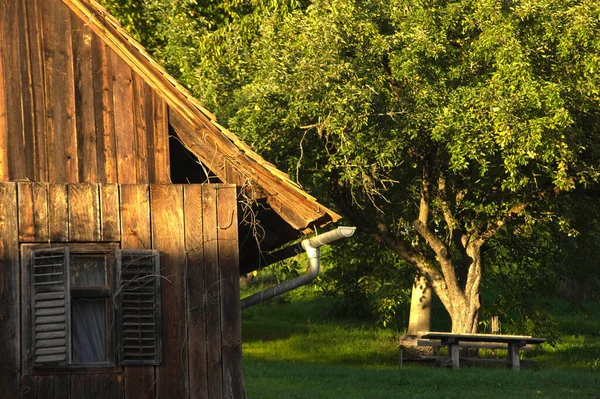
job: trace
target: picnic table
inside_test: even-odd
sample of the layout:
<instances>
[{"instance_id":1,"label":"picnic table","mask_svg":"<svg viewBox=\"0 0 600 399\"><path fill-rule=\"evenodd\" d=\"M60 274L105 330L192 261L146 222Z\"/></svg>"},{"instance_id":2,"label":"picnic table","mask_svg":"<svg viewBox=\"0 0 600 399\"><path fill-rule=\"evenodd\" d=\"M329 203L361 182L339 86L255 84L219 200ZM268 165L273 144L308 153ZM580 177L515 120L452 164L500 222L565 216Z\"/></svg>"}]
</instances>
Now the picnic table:
<instances>
[{"instance_id":1,"label":"picnic table","mask_svg":"<svg viewBox=\"0 0 600 399\"><path fill-rule=\"evenodd\" d=\"M521 348L528 344L537 344L545 342L546 338L535 338L530 336L514 335L484 334L465 334L442 332L428 332L420 337L433 340L441 340L442 345L447 345L450 359L451 357L453 369L459 369L459 350L461 342L467 342L476 344L493 343L504 343L508 345L508 360L511 368L516 371L520 370L520 359L519 354Z\"/></svg>"}]
</instances>

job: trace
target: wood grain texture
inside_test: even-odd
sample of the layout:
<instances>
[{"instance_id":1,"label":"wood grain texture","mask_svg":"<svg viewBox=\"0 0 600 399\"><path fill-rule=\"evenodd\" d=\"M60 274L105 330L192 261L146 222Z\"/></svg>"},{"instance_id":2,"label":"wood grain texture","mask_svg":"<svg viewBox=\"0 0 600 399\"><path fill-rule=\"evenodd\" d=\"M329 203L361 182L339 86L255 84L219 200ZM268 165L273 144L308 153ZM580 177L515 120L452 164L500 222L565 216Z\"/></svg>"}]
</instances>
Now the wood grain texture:
<instances>
[{"instance_id":1,"label":"wood grain texture","mask_svg":"<svg viewBox=\"0 0 600 399\"><path fill-rule=\"evenodd\" d=\"M94 184L71 184L67 186L68 194L69 237L69 241L74 242L89 242L101 240L100 205L98 185Z\"/></svg>"},{"instance_id":2,"label":"wood grain texture","mask_svg":"<svg viewBox=\"0 0 600 399\"><path fill-rule=\"evenodd\" d=\"M76 124L77 130L79 182L89 182L94 183L98 182L97 149L97 141L95 124L96 120L95 116L92 55L92 33L90 29L82 20L72 13L70 13L71 18L72 36L75 99L76 111Z\"/></svg>"},{"instance_id":3,"label":"wood grain texture","mask_svg":"<svg viewBox=\"0 0 600 399\"><path fill-rule=\"evenodd\" d=\"M110 374L97 374L98 382L98 393L96 399L118 399L118 394L113 392L113 385L115 385L117 376Z\"/></svg>"},{"instance_id":4,"label":"wood grain texture","mask_svg":"<svg viewBox=\"0 0 600 399\"><path fill-rule=\"evenodd\" d=\"M134 165L135 163L136 183L150 183L148 176L148 139L147 132L146 109L145 105L147 101L145 97L146 93L145 89L147 85L137 74L133 74L133 99L134 127L135 137L134 135L135 152ZM152 119L150 119L150 125L152 125Z\"/></svg>"},{"instance_id":5,"label":"wood grain texture","mask_svg":"<svg viewBox=\"0 0 600 399\"><path fill-rule=\"evenodd\" d=\"M67 200L67 189L65 185L61 184L48 184L48 220L49 240L53 242L67 242L69 235L69 230Z\"/></svg>"},{"instance_id":6,"label":"wood grain texture","mask_svg":"<svg viewBox=\"0 0 600 399\"><path fill-rule=\"evenodd\" d=\"M151 249L150 218L150 207L148 186L144 185L120 185L120 203L121 219L122 249Z\"/></svg>"},{"instance_id":7,"label":"wood grain texture","mask_svg":"<svg viewBox=\"0 0 600 399\"><path fill-rule=\"evenodd\" d=\"M208 380L206 327L206 302L204 252L202 190L202 185L184 185L184 192L185 242L186 248L187 302L189 374L190 397L197 398L208 398Z\"/></svg>"},{"instance_id":8,"label":"wood grain texture","mask_svg":"<svg viewBox=\"0 0 600 399\"><path fill-rule=\"evenodd\" d=\"M186 318L185 281L184 276L185 260L184 212L183 189L182 185L150 185L152 217L152 238L153 248L166 254L161 260L161 272L169 281L162 280L161 293L163 324L163 364L156 367L157 397L171 397L182 398L188 396L188 382L186 377L188 373L188 355L185 349L187 326Z\"/></svg>"},{"instance_id":9,"label":"wood grain texture","mask_svg":"<svg viewBox=\"0 0 600 399\"><path fill-rule=\"evenodd\" d=\"M18 225L17 214L17 188L15 183L0 183L0 366L0 390L3 398L9 399L18 398L19 390L20 342L20 330L19 297L20 292L19 269Z\"/></svg>"},{"instance_id":10,"label":"wood grain texture","mask_svg":"<svg viewBox=\"0 0 600 399\"><path fill-rule=\"evenodd\" d=\"M87 399L85 391L86 387L86 380L85 375L71 375L71 397L75 399L76 398Z\"/></svg>"},{"instance_id":11,"label":"wood grain texture","mask_svg":"<svg viewBox=\"0 0 600 399\"><path fill-rule=\"evenodd\" d=\"M7 37L9 37L5 30L6 14L0 14L0 182L6 181L10 181L9 168L8 127L7 104L7 78L5 74L8 70L8 65L6 46L8 42Z\"/></svg>"},{"instance_id":12,"label":"wood grain texture","mask_svg":"<svg viewBox=\"0 0 600 399\"><path fill-rule=\"evenodd\" d=\"M54 392L55 386L55 376L51 375L46 375L42 376L38 376L37 379L38 399L52 397L52 393Z\"/></svg>"},{"instance_id":13,"label":"wood grain texture","mask_svg":"<svg viewBox=\"0 0 600 399\"><path fill-rule=\"evenodd\" d=\"M237 193L235 185L219 185L217 189L217 215L218 251L221 287L221 330L222 352L223 386L223 398L235 399L245 397L242 363L242 354L241 317L239 283L239 257L238 234L237 201Z\"/></svg>"},{"instance_id":14,"label":"wood grain texture","mask_svg":"<svg viewBox=\"0 0 600 399\"><path fill-rule=\"evenodd\" d=\"M17 190L19 201L18 213L19 217L19 242L34 242L34 227L33 200L32 185L27 182L19 182L17 185L18 190Z\"/></svg>"},{"instance_id":15,"label":"wood grain texture","mask_svg":"<svg viewBox=\"0 0 600 399\"><path fill-rule=\"evenodd\" d=\"M150 203L148 186L144 185L120 185L120 192L121 228L122 238L121 243L122 249L150 249L152 246L151 240L150 219ZM126 398L133 399L154 399L155 395L155 371L153 366L137 366L135 367L125 367L124 378L124 393Z\"/></svg>"},{"instance_id":16,"label":"wood grain texture","mask_svg":"<svg viewBox=\"0 0 600 399\"><path fill-rule=\"evenodd\" d=\"M32 185L33 205L34 237L35 242L45 242L49 239L48 220L48 185L45 183L35 183Z\"/></svg>"},{"instance_id":17,"label":"wood grain texture","mask_svg":"<svg viewBox=\"0 0 600 399\"><path fill-rule=\"evenodd\" d=\"M76 183L79 177L78 164L76 119L74 85L73 59L69 8L53 1L44 1L41 8L43 36L44 69L46 114L46 128L49 158L53 161L48 163L49 180L58 183Z\"/></svg>"},{"instance_id":18,"label":"wood grain texture","mask_svg":"<svg viewBox=\"0 0 600 399\"><path fill-rule=\"evenodd\" d=\"M31 374L30 370L31 368L29 359L33 359L32 350L33 352L31 321L31 291L30 280L31 282L30 268L26 266L30 263L28 257L29 253L23 245L20 249L22 268L21 266L20 288L20 294L21 312L20 316L21 334L21 368L24 375Z\"/></svg>"},{"instance_id":19,"label":"wood grain texture","mask_svg":"<svg viewBox=\"0 0 600 399\"><path fill-rule=\"evenodd\" d=\"M26 5L24 1L19 1L19 17L18 22L20 27L19 32L19 36L21 60L21 85L22 89L21 108L23 123L23 133L22 137L23 145L23 153L17 154L25 161L25 175L30 179L36 179L35 171L36 167L36 158L34 128L34 110L35 106L34 101L32 68L30 54L30 47L28 31L28 23Z\"/></svg>"},{"instance_id":20,"label":"wood grain texture","mask_svg":"<svg viewBox=\"0 0 600 399\"><path fill-rule=\"evenodd\" d=\"M132 106L133 96L133 78L131 68L119 57L113 52L111 52L111 57L113 88L114 118L114 126L116 134L116 147L118 183L131 184L137 183L135 161L136 154L135 149L135 140L134 115Z\"/></svg>"},{"instance_id":21,"label":"wood grain texture","mask_svg":"<svg viewBox=\"0 0 600 399\"><path fill-rule=\"evenodd\" d=\"M35 0L25 0L25 5L24 10L26 14L28 40L29 48L29 60L31 76L31 88L33 109L32 114L33 138L34 142L33 152L30 156L34 156L34 171L32 179L39 182L44 182L48 181L48 173L47 152L45 130L45 121L46 117L45 112L44 77L44 66L42 44L43 35L39 1Z\"/></svg>"},{"instance_id":22,"label":"wood grain texture","mask_svg":"<svg viewBox=\"0 0 600 399\"><path fill-rule=\"evenodd\" d=\"M6 102L6 120L9 133L7 143L9 158L9 180L27 179L25 156L23 156L25 150L25 138L22 111L23 105L23 92L21 74L21 33L20 18L22 6L20 2L6 2L0 15L2 19L1 24L4 30L4 36L7 40L3 43L5 86Z\"/></svg>"},{"instance_id":23,"label":"wood grain texture","mask_svg":"<svg viewBox=\"0 0 600 399\"><path fill-rule=\"evenodd\" d=\"M153 112L154 116L153 121L153 147L155 178L155 183L166 184L171 183L170 171L169 148L168 135L169 137L169 127L167 106L165 101L155 93L153 93Z\"/></svg>"},{"instance_id":24,"label":"wood grain texture","mask_svg":"<svg viewBox=\"0 0 600 399\"><path fill-rule=\"evenodd\" d=\"M26 375L21 378L20 387L20 398L31 399L38 399L37 378L34 376L30 376Z\"/></svg>"},{"instance_id":25,"label":"wood grain texture","mask_svg":"<svg viewBox=\"0 0 600 399\"><path fill-rule=\"evenodd\" d=\"M204 256L205 274L206 316L207 352L209 398L219 398L223 397L222 383L221 322L221 283L219 269L219 260L217 227L218 223L217 216L217 190L215 185L203 185L203 216Z\"/></svg>"},{"instance_id":26,"label":"wood grain texture","mask_svg":"<svg viewBox=\"0 0 600 399\"><path fill-rule=\"evenodd\" d=\"M96 34L92 34L92 65L94 96L94 109L97 144L97 153L98 181L102 183L117 183L116 151L116 140L114 124L114 110L112 80L112 70L111 55L112 51Z\"/></svg>"},{"instance_id":27,"label":"wood grain texture","mask_svg":"<svg viewBox=\"0 0 600 399\"><path fill-rule=\"evenodd\" d=\"M146 134L147 172L148 183L166 183L168 182L156 181L156 161L154 151L154 145L155 138L154 138L156 123L154 116L154 93L150 86L144 83L144 109L141 110L144 114Z\"/></svg>"},{"instance_id":28,"label":"wood grain texture","mask_svg":"<svg viewBox=\"0 0 600 399\"><path fill-rule=\"evenodd\" d=\"M72 377L69 375L56 375L54 383L54 399L70 399L71 397L76 398L71 395L71 383Z\"/></svg>"},{"instance_id":29,"label":"wood grain texture","mask_svg":"<svg viewBox=\"0 0 600 399\"><path fill-rule=\"evenodd\" d=\"M121 241L120 223L119 200L119 187L115 184L102 184L99 186L100 196L101 231L102 241Z\"/></svg>"},{"instance_id":30,"label":"wood grain texture","mask_svg":"<svg viewBox=\"0 0 600 399\"><path fill-rule=\"evenodd\" d=\"M87 374L85 380L86 378L85 397L87 399L94 399L98 398L99 394L99 380L100 374Z\"/></svg>"},{"instance_id":31,"label":"wood grain texture","mask_svg":"<svg viewBox=\"0 0 600 399\"><path fill-rule=\"evenodd\" d=\"M43 183L18 182L19 213L19 238L20 242L43 242L48 240L48 223L47 184Z\"/></svg>"}]
</instances>

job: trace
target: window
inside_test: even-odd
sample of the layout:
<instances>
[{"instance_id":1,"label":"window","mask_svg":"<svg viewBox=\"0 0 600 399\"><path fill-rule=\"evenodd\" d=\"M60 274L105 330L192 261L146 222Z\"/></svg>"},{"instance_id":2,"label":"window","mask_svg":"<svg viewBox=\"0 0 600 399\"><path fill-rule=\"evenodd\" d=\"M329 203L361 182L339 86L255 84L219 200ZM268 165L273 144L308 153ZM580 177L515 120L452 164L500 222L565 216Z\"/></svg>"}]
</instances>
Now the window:
<instances>
[{"instance_id":1,"label":"window","mask_svg":"<svg viewBox=\"0 0 600 399\"><path fill-rule=\"evenodd\" d=\"M114 245L91 245L75 244L68 246L42 249L39 245L28 246L31 300L31 354L33 367L59 366L74 367L103 367L120 365L157 364L161 362L160 273L160 258L158 250L120 250Z\"/></svg>"}]
</instances>

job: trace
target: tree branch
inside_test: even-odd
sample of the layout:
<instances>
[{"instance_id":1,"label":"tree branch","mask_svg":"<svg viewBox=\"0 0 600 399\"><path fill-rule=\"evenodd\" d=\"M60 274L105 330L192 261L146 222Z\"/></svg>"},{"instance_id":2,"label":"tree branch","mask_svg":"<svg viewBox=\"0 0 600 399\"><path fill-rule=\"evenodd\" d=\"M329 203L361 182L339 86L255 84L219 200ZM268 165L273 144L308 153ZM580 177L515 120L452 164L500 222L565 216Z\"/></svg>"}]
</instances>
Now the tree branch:
<instances>
[{"instance_id":1,"label":"tree branch","mask_svg":"<svg viewBox=\"0 0 600 399\"><path fill-rule=\"evenodd\" d=\"M430 189L431 184L429 176L428 166L425 163L423 167L422 179L421 198L420 197L419 213L418 220L425 225L427 224L429 215L431 198L430 197L431 187Z\"/></svg>"},{"instance_id":2,"label":"tree branch","mask_svg":"<svg viewBox=\"0 0 600 399\"><path fill-rule=\"evenodd\" d=\"M388 247L396 252L403 259L408 262L411 266L428 279L437 294L445 305L450 302L446 290L448 286L443 275L436 269L424 255L419 252L413 250L402 240L394 234L392 234L384 223L378 222L376 227L376 231L372 232L371 236Z\"/></svg>"},{"instance_id":3,"label":"tree branch","mask_svg":"<svg viewBox=\"0 0 600 399\"><path fill-rule=\"evenodd\" d=\"M479 235L479 239L480 239L484 242L488 240L492 237L514 216L522 212L528 205L527 203L519 203L511 208L500 218L493 222L488 223L488 227L483 233Z\"/></svg>"},{"instance_id":4,"label":"tree branch","mask_svg":"<svg viewBox=\"0 0 600 399\"><path fill-rule=\"evenodd\" d=\"M451 211L448 201L445 176L441 172L438 178L438 189L440 200L442 213L445 221L449 229L451 234L457 223L455 218Z\"/></svg>"}]
</instances>

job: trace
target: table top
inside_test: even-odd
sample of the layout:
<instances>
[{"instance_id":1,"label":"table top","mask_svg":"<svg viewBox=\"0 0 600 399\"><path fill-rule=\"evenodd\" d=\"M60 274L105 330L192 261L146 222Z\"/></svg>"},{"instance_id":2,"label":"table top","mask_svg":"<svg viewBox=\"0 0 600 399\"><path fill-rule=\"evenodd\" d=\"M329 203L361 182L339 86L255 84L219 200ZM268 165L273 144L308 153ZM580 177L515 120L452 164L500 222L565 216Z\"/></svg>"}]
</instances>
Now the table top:
<instances>
[{"instance_id":1,"label":"table top","mask_svg":"<svg viewBox=\"0 0 600 399\"><path fill-rule=\"evenodd\" d=\"M497 342L502 342L506 343L515 342L538 343L542 343L547 340L544 338L538 338L530 336L520 335L485 334L466 334L442 332L429 332L421 336L421 338L432 339L440 339L445 340L450 339L458 341Z\"/></svg>"}]
</instances>

